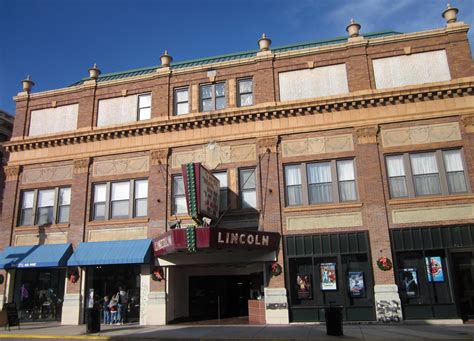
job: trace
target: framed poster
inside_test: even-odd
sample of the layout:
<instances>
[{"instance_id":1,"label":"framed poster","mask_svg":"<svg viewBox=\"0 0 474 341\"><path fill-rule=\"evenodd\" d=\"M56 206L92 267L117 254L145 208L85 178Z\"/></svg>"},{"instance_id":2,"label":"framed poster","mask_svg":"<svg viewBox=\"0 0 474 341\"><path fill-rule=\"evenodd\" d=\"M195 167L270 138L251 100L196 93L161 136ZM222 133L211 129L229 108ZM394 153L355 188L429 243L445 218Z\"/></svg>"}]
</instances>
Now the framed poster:
<instances>
[{"instance_id":1,"label":"framed poster","mask_svg":"<svg viewBox=\"0 0 474 341\"><path fill-rule=\"evenodd\" d=\"M365 296L364 273L360 271L355 271L357 272L348 272L347 274L349 293L350 297L365 297Z\"/></svg>"},{"instance_id":2,"label":"framed poster","mask_svg":"<svg viewBox=\"0 0 474 341\"><path fill-rule=\"evenodd\" d=\"M428 282L443 282L444 280L444 274L442 264L442 260L440 256L437 256L433 257L425 257L425 261L427 274L428 278Z\"/></svg>"},{"instance_id":3,"label":"framed poster","mask_svg":"<svg viewBox=\"0 0 474 341\"><path fill-rule=\"evenodd\" d=\"M296 279L297 289L297 297L300 299L312 299L312 287L311 274L298 274Z\"/></svg>"},{"instance_id":4,"label":"framed poster","mask_svg":"<svg viewBox=\"0 0 474 341\"><path fill-rule=\"evenodd\" d=\"M415 268L406 268L399 271L399 275L400 291L405 293L407 297L417 297L419 294L419 285L417 276L417 272Z\"/></svg>"},{"instance_id":5,"label":"framed poster","mask_svg":"<svg viewBox=\"0 0 474 341\"><path fill-rule=\"evenodd\" d=\"M336 265L336 263L321 263L320 265L321 283L321 290L325 291L330 290L337 290Z\"/></svg>"}]
</instances>

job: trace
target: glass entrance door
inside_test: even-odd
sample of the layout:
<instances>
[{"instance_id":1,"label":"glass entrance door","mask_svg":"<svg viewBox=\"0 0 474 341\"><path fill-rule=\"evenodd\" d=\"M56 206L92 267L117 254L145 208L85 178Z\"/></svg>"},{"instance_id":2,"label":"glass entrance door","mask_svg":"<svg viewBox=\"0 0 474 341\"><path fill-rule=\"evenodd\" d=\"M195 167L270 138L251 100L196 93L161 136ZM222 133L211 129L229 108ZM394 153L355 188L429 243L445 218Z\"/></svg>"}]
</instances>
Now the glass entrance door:
<instances>
[{"instance_id":1,"label":"glass entrance door","mask_svg":"<svg viewBox=\"0 0 474 341\"><path fill-rule=\"evenodd\" d=\"M465 321L474 319L474 251L469 251L467 252L453 253L452 258L454 271L455 285L455 291L458 304L458 308L461 314L461 318Z\"/></svg>"}]
</instances>

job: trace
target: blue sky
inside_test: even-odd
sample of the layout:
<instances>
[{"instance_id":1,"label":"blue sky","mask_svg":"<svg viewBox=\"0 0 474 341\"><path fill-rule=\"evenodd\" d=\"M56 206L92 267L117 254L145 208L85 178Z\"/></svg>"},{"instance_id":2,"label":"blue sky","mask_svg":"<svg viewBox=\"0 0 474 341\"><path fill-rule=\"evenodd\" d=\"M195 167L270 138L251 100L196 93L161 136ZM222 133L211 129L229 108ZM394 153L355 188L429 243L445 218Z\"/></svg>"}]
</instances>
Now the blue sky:
<instances>
[{"instance_id":1,"label":"blue sky","mask_svg":"<svg viewBox=\"0 0 474 341\"><path fill-rule=\"evenodd\" d=\"M354 1L332 0L323 1L307 0L153 0L0 0L0 108L14 115L15 103L11 98L21 90L20 81L29 74L36 83L33 93L64 87L88 75L86 70L95 62L104 73L122 71L135 68L158 65L160 56L165 49L178 61L248 50L257 48L256 42L264 31L273 41L273 46L345 36L345 27L352 17L362 25L362 33L389 30L409 32L441 27L446 24L440 15L446 6L446 0L364 0ZM474 0L457 0L450 3L460 9L458 19L472 25L474 19ZM474 33L471 29L469 35L470 41L474 43Z\"/></svg>"}]
</instances>

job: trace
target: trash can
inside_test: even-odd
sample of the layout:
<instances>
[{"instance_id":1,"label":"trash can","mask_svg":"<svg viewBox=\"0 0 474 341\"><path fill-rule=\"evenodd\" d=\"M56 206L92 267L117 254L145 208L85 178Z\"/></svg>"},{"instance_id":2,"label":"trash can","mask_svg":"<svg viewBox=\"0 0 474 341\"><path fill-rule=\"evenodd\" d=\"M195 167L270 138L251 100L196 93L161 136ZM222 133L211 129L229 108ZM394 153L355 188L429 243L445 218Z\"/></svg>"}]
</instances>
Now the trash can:
<instances>
[{"instance_id":1,"label":"trash can","mask_svg":"<svg viewBox=\"0 0 474 341\"><path fill-rule=\"evenodd\" d=\"M326 327L327 335L332 336L343 336L342 313L343 306L330 304L329 306L325 308L325 313Z\"/></svg>"},{"instance_id":2,"label":"trash can","mask_svg":"<svg viewBox=\"0 0 474 341\"><path fill-rule=\"evenodd\" d=\"M100 310L96 308L88 308L86 314L86 332L89 333L96 333L100 332Z\"/></svg>"}]
</instances>

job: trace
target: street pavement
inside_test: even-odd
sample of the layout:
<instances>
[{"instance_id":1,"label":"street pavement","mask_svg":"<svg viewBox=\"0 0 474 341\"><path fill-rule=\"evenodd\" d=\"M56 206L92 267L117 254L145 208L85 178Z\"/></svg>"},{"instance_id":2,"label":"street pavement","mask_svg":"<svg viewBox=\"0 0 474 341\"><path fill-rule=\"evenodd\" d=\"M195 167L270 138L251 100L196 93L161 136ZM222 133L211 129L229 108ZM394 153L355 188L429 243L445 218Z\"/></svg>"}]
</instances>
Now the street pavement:
<instances>
[{"instance_id":1,"label":"street pavement","mask_svg":"<svg viewBox=\"0 0 474 341\"><path fill-rule=\"evenodd\" d=\"M36 339L49 340L82 340L86 339L97 340L174 340L238 340L329 340L344 339L367 340L474 340L474 325L452 325L402 324L391 325L365 324L350 324L344 325L344 337L326 336L326 328L324 324L258 325L178 325L156 326L141 326L137 324L128 324L121 326L101 326L101 332L96 334L87 334L85 325L73 326L64 326L58 323L23 323L20 329L14 327L9 331L0 331L0 340L32 340Z\"/></svg>"}]
</instances>

